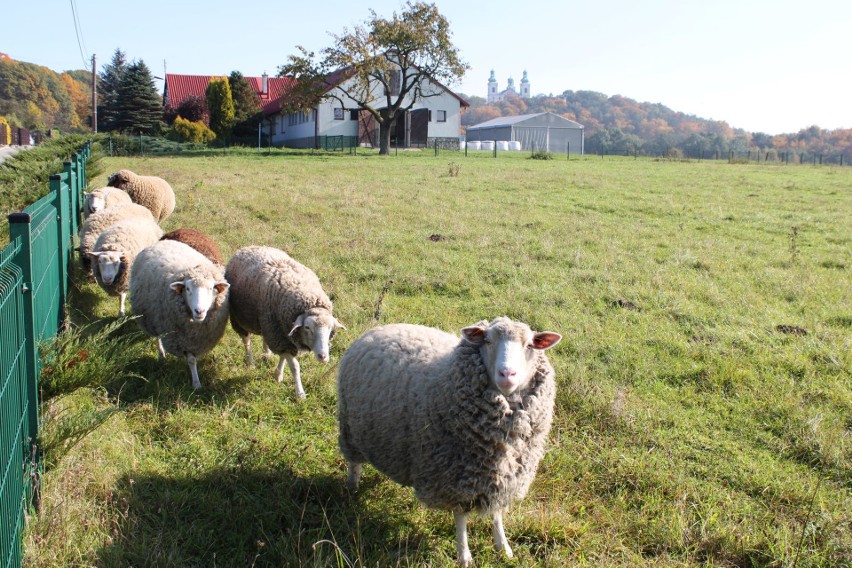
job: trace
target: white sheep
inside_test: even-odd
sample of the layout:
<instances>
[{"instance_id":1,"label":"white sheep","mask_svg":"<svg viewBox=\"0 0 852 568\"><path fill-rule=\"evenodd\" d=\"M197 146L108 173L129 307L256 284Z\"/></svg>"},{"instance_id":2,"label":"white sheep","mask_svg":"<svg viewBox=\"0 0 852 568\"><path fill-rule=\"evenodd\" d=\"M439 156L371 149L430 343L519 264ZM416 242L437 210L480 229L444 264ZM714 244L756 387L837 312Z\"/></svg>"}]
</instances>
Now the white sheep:
<instances>
[{"instance_id":1,"label":"white sheep","mask_svg":"<svg viewBox=\"0 0 852 568\"><path fill-rule=\"evenodd\" d=\"M84 192L83 196L84 200L83 207L83 217L88 218L91 214L107 208L121 204L132 203L130 196L123 190L113 187L104 187L96 189L91 192Z\"/></svg>"},{"instance_id":2,"label":"white sheep","mask_svg":"<svg viewBox=\"0 0 852 568\"><path fill-rule=\"evenodd\" d=\"M133 264L130 286L130 301L139 325L145 332L158 338L158 354L163 360L166 352L179 356L185 356L189 365L194 390L201 387L197 369L197 358L212 350L224 334L228 319L228 282L224 280L221 266L216 265L188 245L174 240L162 240L140 251Z\"/></svg>"},{"instance_id":3,"label":"white sheep","mask_svg":"<svg viewBox=\"0 0 852 568\"><path fill-rule=\"evenodd\" d=\"M413 487L419 500L430 507L454 511L457 555L460 563L467 566L472 560L467 541L467 515L474 510L492 515L495 548L511 558L513 554L503 529L502 514L514 500L524 497L534 477L551 424L555 393L554 371L543 351L557 344L562 336L553 332L534 333L527 325L503 317L462 328L462 339L434 328L408 324L393 324L372 329L355 341L341 358L338 374L339 447L348 464L348 486L355 491L364 463L370 463L397 483Z\"/></svg>"},{"instance_id":4,"label":"white sheep","mask_svg":"<svg viewBox=\"0 0 852 568\"><path fill-rule=\"evenodd\" d=\"M231 285L230 296L231 325L244 342L247 364L253 365L250 340L251 333L262 335L266 357L274 353L281 356L274 376L279 383L283 380L285 360L293 376L297 398L305 398L297 355L303 351L312 351L320 362L329 362L329 342L338 329L346 329L332 314L332 303L324 291L316 274L279 249L261 246L247 246L236 251L226 266L225 277Z\"/></svg>"},{"instance_id":5,"label":"white sheep","mask_svg":"<svg viewBox=\"0 0 852 568\"><path fill-rule=\"evenodd\" d=\"M162 223L174 210L176 201L174 192L170 184L160 177L138 175L129 170L122 169L108 177L108 186L119 188L127 192L133 202L143 205L151 211L158 223Z\"/></svg>"},{"instance_id":6,"label":"white sheep","mask_svg":"<svg viewBox=\"0 0 852 568\"><path fill-rule=\"evenodd\" d=\"M139 218L132 218L116 222L101 233L89 255L93 263L93 272L97 282L110 295L119 297L119 316L125 316L125 301L130 284L132 263L140 250L158 241L163 234L162 230L153 219Z\"/></svg>"},{"instance_id":7,"label":"white sheep","mask_svg":"<svg viewBox=\"0 0 852 568\"><path fill-rule=\"evenodd\" d=\"M156 222L150 211L144 206L133 203L128 203L114 206L97 212L90 215L81 226L78 235L79 245L77 249L83 266L89 274L92 274L91 259L89 255L93 248L100 234L109 227L119 221L132 218L139 218L148 219Z\"/></svg>"}]
</instances>

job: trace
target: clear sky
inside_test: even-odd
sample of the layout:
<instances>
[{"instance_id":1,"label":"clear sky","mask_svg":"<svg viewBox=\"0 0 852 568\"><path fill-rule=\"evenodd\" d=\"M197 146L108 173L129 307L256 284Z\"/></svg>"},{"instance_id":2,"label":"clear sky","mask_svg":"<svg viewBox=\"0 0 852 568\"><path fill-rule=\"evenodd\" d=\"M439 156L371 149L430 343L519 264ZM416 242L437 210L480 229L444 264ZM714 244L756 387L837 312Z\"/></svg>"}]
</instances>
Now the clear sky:
<instances>
[{"instance_id":1,"label":"clear sky","mask_svg":"<svg viewBox=\"0 0 852 568\"><path fill-rule=\"evenodd\" d=\"M852 128L852 0L717 0L713 2L685 0L610 0L606 2L559 0L464 0L435 2L450 22L454 43L472 68L460 83L451 86L456 92L484 97L491 68L503 90L510 76L519 84L523 71L527 69L533 94L560 94L565 90L588 90L664 105L676 111L728 122L732 127L773 134L794 132L815 124L825 129ZM40 64L56 71L90 68L89 58L96 53L100 69L119 47L130 60L142 59L156 76L163 76L164 61L169 73L225 75L236 69L247 76L274 75L298 44L316 52L333 41L328 32L339 33L368 19L370 7L385 18L402 9L402 0L297 2L286 0L0 0L0 50L15 59ZM72 6L77 10L83 50L77 43Z\"/></svg>"}]
</instances>

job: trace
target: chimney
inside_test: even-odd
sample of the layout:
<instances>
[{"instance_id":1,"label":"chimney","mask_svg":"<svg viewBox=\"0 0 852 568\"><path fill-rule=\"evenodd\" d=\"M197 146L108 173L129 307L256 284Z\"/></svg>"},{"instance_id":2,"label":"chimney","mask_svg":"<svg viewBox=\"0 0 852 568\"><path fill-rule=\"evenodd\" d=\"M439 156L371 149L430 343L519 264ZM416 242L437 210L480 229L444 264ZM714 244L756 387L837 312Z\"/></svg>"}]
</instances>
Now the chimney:
<instances>
[{"instance_id":1,"label":"chimney","mask_svg":"<svg viewBox=\"0 0 852 568\"><path fill-rule=\"evenodd\" d=\"M262 76L262 86L261 95L266 96L268 96L268 74L264 71L263 75Z\"/></svg>"}]
</instances>

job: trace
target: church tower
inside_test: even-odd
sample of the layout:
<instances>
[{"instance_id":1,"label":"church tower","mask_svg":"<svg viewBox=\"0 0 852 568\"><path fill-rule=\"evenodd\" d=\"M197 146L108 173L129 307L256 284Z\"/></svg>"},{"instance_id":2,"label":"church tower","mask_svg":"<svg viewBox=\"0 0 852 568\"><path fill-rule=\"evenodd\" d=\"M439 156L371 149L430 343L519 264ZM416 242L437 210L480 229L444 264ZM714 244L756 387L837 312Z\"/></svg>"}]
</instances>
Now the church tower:
<instances>
[{"instance_id":1,"label":"church tower","mask_svg":"<svg viewBox=\"0 0 852 568\"><path fill-rule=\"evenodd\" d=\"M523 76L521 80L520 92L520 96L522 99L526 99L530 98L530 86L527 73L525 69L523 72Z\"/></svg>"},{"instance_id":2,"label":"church tower","mask_svg":"<svg viewBox=\"0 0 852 568\"><path fill-rule=\"evenodd\" d=\"M488 104L489 103L496 101L498 97L497 87L498 87L497 81L495 77L494 70L492 69L488 83L487 100Z\"/></svg>"}]
</instances>

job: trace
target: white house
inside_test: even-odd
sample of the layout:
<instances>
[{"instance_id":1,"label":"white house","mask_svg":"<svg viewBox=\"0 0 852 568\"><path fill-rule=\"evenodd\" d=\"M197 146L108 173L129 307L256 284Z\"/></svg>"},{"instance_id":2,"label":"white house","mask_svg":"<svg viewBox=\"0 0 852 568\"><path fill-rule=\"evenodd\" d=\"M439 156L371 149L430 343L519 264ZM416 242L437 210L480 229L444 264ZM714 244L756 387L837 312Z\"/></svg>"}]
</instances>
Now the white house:
<instances>
[{"instance_id":1,"label":"white house","mask_svg":"<svg viewBox=\"0 0 852 568\"><path fill-rule=\"evenodd\" d=\"M359 108L356 101L347 96L346 91L353 79L347 78L345 72L338 72L328 81L330 86L318 104L309 112L286 113L281 111L267 115L268 128L273 145L309 148L332 148L356 144L373 147L379 147L379 127L374 117L367 111ZM442 146L458 147L462 111L470 105L467 101L436 81L429 81L422 94L409 111L398 111L394 130L391 135L391 145L402 147L430 147L437 143ZM382 85L376 84L372 97L372 107L381 109L385 96ZM410 98L404 101L403 106L409 106Z\"/></svg>"}]
</instances>

